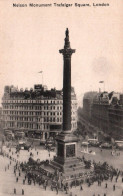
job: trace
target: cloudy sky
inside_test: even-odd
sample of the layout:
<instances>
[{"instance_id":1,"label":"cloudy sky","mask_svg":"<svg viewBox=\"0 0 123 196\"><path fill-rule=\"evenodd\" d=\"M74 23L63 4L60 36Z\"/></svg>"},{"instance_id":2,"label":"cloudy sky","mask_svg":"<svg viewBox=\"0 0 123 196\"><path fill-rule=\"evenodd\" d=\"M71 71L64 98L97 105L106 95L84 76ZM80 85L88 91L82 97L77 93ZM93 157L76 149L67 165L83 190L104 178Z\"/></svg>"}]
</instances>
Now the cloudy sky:
<instances>
[{"instance_id":1,"label":"cloudy sky","mask_svg":"<svg viewBox=\"0 0 123 196\"><path fill-rule=\"evenodd\" d=\"M31 87L35 84L42 83L42 75L37 73L43 70L43 83L47 85L48 89L56 87L58 89L62 89L63 71L63 58L61 54L59 54L59 49L62 49L64 45L65 30L68 26L70 33L71 48L76 49L76 53L72 55L72 86L74 86L78 99L80 105L81 103L83 94L87 91L94 90L98 91L99 87L103 89L103 84L99 84L100 79L101 80L105 81L105 90L110 91L118 91L123 92L123 16L122 12L123 8L123 4L122 0L104 0L103 2L110 3L110 7L86 7L78 8L74 6L70 8L56 7L53 6L49 8L33 8L29 7L23 8L13 8L11 3L30 3L30 0L6 0L0 2L1 11L0 16L0 93L0 100L3 93L3 89L5 85L14 85L20 88ZM31 3L55 3L53 2L62 3L75 3L71 0L66 1L64 0L60 1L48 0L32 0ZM85 3L102 2L101 0L81 0L76 3Z\"/></svg>"}]
</instances>

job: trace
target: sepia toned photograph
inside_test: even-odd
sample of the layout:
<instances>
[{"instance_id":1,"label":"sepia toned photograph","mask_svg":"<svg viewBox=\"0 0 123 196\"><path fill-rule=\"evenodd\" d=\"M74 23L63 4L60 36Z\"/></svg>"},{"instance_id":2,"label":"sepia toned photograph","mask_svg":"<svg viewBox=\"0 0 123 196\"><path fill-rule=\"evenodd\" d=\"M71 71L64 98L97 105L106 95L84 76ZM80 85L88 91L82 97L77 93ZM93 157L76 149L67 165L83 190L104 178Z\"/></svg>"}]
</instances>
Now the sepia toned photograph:
<instances>
[{"instance_id":1,"label":"sepia toned photograph","mask_svg":"<svg viewBox=\"0 0 123 196\"><path fill-rule=\"evenodd\" d=\"M62 196L123 196L123 11L123 4L122 0L76 0L58 1L50 0L0 0L0 90L0 196L12 196L16 195L35 196L53 196L57 195Z\"/></svg>"}]
</instances>

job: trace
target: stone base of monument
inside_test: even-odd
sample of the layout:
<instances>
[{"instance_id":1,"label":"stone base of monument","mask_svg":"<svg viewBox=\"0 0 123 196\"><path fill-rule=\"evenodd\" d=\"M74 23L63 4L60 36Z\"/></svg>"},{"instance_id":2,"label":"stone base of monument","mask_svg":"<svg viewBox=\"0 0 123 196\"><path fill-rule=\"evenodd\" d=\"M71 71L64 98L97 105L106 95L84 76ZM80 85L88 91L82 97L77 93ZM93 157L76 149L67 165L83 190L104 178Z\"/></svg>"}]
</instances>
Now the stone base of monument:
<instances>
[{"instance_id":1,"label":"stone base of monument","mask_svg":"<svg viewBox=\"0 0 123 196\"><path fill-rule=\"evenodd\" d=\"M62 173L62 175L65 179L67 177L69 180L76 176L76 177L80 177L82 172L83 172L84 166L85 166L83 162L80 161L77 157L77 148L78 138L75 136L70 132L66 133L63 132L59 135L58 135L56 139L57 143L57 155L54 159L50 164L54 169Z\"/></svg>"},{"instance_id":2,"label":"stone base of monument","mask_svg":"<svg viewBox=\"0 0 123 196\"><path fill-rule=\"evenodd\" d=\"M64 175L72 174L72 173L76 174L74 173L78 174L82 172L84 167L85 167L84 163L82 162L80 162L80 160L76 158L73 158L65 161L64 163L60 160L58 159L60 158L55 157L54 159L50 164L53 168L59 170L57 171L61 171Z\"/></svg>"}]
</instances>

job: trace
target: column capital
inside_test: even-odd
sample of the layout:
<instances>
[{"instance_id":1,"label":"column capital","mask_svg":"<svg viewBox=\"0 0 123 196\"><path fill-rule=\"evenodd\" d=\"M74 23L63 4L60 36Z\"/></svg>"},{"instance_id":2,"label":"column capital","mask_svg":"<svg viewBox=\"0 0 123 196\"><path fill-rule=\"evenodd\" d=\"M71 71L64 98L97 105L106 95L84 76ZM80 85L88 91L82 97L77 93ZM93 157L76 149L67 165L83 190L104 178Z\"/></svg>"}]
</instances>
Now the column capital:
<instances>
[{"instance_id":1,"label":"column capital","mask_svg":"<svg viewBox=\"0 0 123 196\"><path fill-rule=\"evenodd\" d=\"M70 49L67 48L59 50L59 53L64 54L62 55L66 58L70 58L73 52L74 53L75 53L75 49L68 48Z\"/></svg>"},{"instance_id":2,"label":"column capital","mask_svg":"<svg viewBox=\"0 0 123 196\"><path fill-rule=\"evenodd\" d=\"M59 50L59 53L62 53L65 59L66 58L70 58L73 52L74 53L75 53L75 49L71 49L70 45L69 36L69 31L67 27L65 34L66 35L64 41L65 39L64 49Z\"/></svg>"}]
</instances>

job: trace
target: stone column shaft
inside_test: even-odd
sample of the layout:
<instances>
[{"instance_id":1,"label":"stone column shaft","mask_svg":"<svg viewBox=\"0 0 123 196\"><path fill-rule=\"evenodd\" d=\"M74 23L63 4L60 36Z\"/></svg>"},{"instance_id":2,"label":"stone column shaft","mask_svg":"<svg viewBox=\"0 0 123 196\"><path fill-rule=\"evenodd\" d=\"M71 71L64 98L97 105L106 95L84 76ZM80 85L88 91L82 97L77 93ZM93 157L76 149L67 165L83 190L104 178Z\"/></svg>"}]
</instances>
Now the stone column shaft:
<instances>
[{"instance_id":1,"label":"stone column shaft","mask_svg":"<svg viewBox=\"0 0 123 196\"><path fill-rule=\"evenodd\" d=\"M64 132L66 130L71 130L71 57L67 58L64 57L64 69L63 84L63 128Z\"/></svg>"},{"instance_id":2,"label":"stone column shaft","mask_svg":"<svg viewBox=\"0 0 123 196\"><path fill-rule=\"evenodd\" d=\"M75 53L75 50L71 49L69 39L69 32L67 28L66 33L66 35L64 49L59 50L59 52L63 54L64 67L63 68L63 132L65 132L66 133L71 131L71 57L72 53Z\"/></svg>"}]
</instances>

